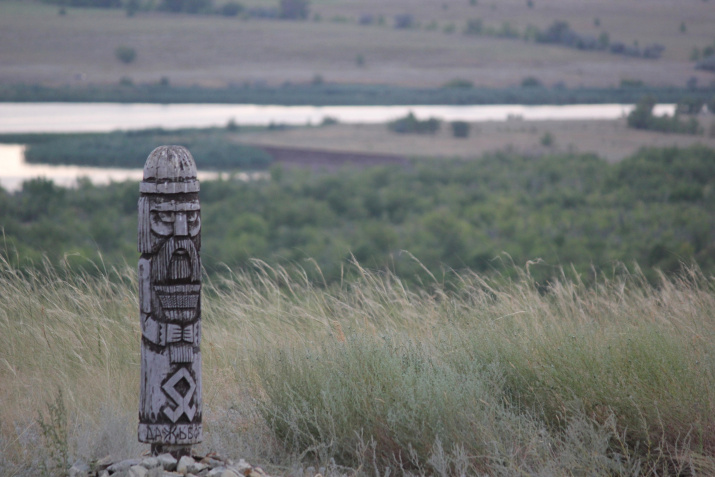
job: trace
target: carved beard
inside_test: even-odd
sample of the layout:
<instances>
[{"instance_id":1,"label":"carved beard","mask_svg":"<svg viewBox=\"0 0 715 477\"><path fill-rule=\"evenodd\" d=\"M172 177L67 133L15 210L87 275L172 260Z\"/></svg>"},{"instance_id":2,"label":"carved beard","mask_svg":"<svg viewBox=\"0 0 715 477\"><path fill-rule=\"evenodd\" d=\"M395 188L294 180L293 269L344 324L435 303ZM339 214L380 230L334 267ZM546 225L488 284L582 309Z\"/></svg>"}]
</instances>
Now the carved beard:
<instances>
[{"instance_id":1,"label":"carved beard","mask_svg":"<svg viewBox=\"0 0 715 477\"><path fill-rule=\"evenodd\" d=\"M152 273L153 283L158 284L176 283L199 282L201 274L201 268L200 259L194 242L189 238L170 237L161 247L157 253L152 268Z\"/></svg>"}]
</instances>

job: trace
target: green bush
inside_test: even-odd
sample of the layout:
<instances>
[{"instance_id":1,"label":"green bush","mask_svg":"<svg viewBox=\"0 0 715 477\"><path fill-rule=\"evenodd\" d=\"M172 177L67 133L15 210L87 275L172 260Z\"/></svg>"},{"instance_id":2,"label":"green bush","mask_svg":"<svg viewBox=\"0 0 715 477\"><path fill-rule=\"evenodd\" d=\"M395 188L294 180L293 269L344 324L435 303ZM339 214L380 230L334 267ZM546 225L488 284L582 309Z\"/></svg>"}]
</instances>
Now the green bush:
<instances>
[{"instance_id":1,"label":"green bush","mask_svg":"<svg viewBox=\"0 0 715 477\"><path fill-rule=\"evenodd\" d=\"M543 85L539 79L532 76L530 76L522 79L521 83L521 87L526 88L530 88L539 87Z\"/></svg>"},{"instance_id":2,"label":"green bush","mask_svg":"<svg viewBox=\"0 0 715 477\"><path fill-rule=\"evenodd\" d=\"M386 125L390 131L402 134L410 133L419 134L434 134L439 130L440 122L437 118L431 118L424 120L417 119L411 111L407 116L390 122Z\"/></svg>"},{"instance_id":3,"label":"green bush","mask_svg":"<svg viewBox=\"0 0 715 477\"><path fill-rule=\"evenodd\" d=\"M136 58L136 51L134 48L125 46L120 46L115 49L115 57L123 63L128 64L134 62Z\"/></svg>"},{"instance_id":4,"label":"green bush","mask_svg":"<svg viewBox=\"0 0 715 477\"><path fill-rule=\"evenodd\" d=\"M455 138L465 138L469 136L470 130L470 124L465 121L452 121L450 124L452 129L452 133Z\"/></svg>"},{"instance_id":5,"label":"green bush","mask_svg":"<svg viewBox=\"0 0 715 477\"><path fill-rule=\"evenodd\" d=\"M636 129L642 129L663 132L696 135L702 132L698 121L692 117L685 121L681 121L677 115L671 118L667 116L659 117L653 115L653 109L656 103L655 97L647 96L641 99L627 118L627 122L628 126Z\"/></svg>"},{"instance_id":6,"label":"green bush","mask_svg":"<svg viewBox=\"0 0 715 477\"><path fill-rule=\"evenodd\" d=\"M281 18L288 19L306 19L309 15L309 0L280 0L280 5L279 14Z\"/></svg>"},{"instance_id":7,"label":"green bush","mask_svg":"<svg viewBox=\"0 0 715 477\"><path fill-rule=\"evenodd\" d=\"M482 19L469 19L466 23L464 30L464 35L471 35L478 36L483 34L484 31Z\"/></svg>"},{"instance_id":8,"label":"green bush","mask_svg":"<svg viewBox=\"0 0 715 477\"><path fill-rule=\"evenodd\" d=\"M244 10L244 8L242 4L235 2L228 2L221 6L220 11L222 15L231 17L236 16Z\"/></svg>"},{"instance_id":9,"label":"green bush","mask_svg":"<svg viewBox=\"0 0 715 477\"><path fill-rule=\"evenodd\" d=\"M444 88L467 89L473 88L474 85L472 81L464 79L459 78L455 78L445 83L442 87Z\"/></svg>"}]
</instances>

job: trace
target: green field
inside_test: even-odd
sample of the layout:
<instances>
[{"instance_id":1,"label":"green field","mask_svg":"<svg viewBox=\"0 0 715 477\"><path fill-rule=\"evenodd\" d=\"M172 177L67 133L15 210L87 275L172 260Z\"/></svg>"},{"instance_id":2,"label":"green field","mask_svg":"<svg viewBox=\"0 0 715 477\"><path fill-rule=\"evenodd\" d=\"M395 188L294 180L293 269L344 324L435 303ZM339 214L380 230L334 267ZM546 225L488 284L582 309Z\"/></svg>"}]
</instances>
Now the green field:
<instances>
[{"instance_id":1,"label":"green field","mask_svg":"<svg viewBox=\"0 0 715 477\"><path fill-rule=\"evenodd\" d=\"M261 20L249 18L142 12L128 19L123 10L83 9L70 8L60 17L57 6L30 1L3 0L0 4L0 84L34 84L57 85L117 84L124 77L138 84L155 83L166 77L173 85L213 87L249 83L279 85L285 82L308 83L319 77L328 82L359 84L385 84L420 87L437 87L456 78L489 87L518 86L525 77L534 76L546 85L561 83L569 87L617 87L622 80L640 80L656 86L683 86L694 76L702 86L712 82L713 74L696 70L690 58L693 48L712 46L715 11L709 2L700 0L623 1L609 5L597 0L577 2L535 0L532 9L522 0L496 2L457 0L433 2L427 0L377 1L313 1L308 21ZM484 25L498 31L505 22L522 34L529 25L545 31L555 20L567 20L575 32L596 37L607 32L612 42L644 46L657 42L665 46L663 57L653 60L489 36L469 36L462 33L468 19L481 19ZM118 46L133 47L138 54L132 64L121 64L113 54ZM395 14L412 14L415 27L402 30L393 28ZM376 18L372 25L360 25L358 19L366 13ZM247 5L276 6L277 1L246 2Z\"/></svg>"}]
</instances>

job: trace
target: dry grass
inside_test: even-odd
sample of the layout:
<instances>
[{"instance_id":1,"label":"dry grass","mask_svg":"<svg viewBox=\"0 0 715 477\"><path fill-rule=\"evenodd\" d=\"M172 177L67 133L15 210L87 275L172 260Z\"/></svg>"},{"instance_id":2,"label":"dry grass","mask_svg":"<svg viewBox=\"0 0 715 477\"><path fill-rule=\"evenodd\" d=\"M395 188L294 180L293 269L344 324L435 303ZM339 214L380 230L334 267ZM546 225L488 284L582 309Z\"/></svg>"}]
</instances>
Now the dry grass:
<instances>
[{"instance_id":1,"label":"dry grass","mask_svg":"<svg viewBox=\"0 0 715 477\"><path fill-rule=\"evenodd\" d=\"M436 87L452 79L463 78L483 86L517 85L525 76L536 76L548 85L561 81L570 86L617 86L621 79L640 79L654 85L683 85L693 75L704 85L712 81L712 75L694 70L688 59L692 48L711 45L715 10L708 2L667 0L613 2L538 0L531 10L524 1L480 2L472 7L466 0L437 2L426 0L313 2L312 10L323 18L320 22L246 21L234 18L143 14L127 19L122 11L72 10L65 16L58 16L56 7L25 1L0 1L0 81L55 84L115 83L125 76L137 82L156 82L164 76L176 85L196 84L214 86L250 81L285 82L309 82L317 73L330 82L381 83ZM486 24L498 27L506 20L522 31L529 23L544 29L557 19L568 20L576 31L597 36L605 30L613 41L665 44L665 57L655 61L506 40L465 37L460 32L468 18L482 18ZM391 29L394 14L410 12L422 27L407 31ZM128 66L117 61L113 51L122 44L137 49L137 60ZM385 26L359 26L356 21L363 12L385 17ZM454 24L456 34L443 33L444 26ZM686 34L678 31L682 20L688 25ZM357 55L363 55L365 66L356 65ZM338 16L348 20L348 24L331 21ZM435 21L436 31L424 28ZM273 7L274 2L263 2L251 2ZM600 19L600 28L593 25L596 18Z\"/></svg>"},{"instance_id":2,"label":"dry grass","mask_svg":"<svg viewBox=\"0 0 715 477\"><path fill-rule=\"evenodd\" d=\"M639 272L618 268L589 287L567 274L542 295L525 269L515 281L467 274L455 275L451 288L436 281L420 289L409 290L397 277L356 268L358 280L325 289L309 282L300 270L290 272L255 261L255 269L205 281L203 318L204 394L207 439L203 448L276 466L273 471L300 476L308 462L327 466L328 474L381 474L386 470L445 475L484 472L494 475L572 475L576 470L617 475L661 475L685 469L706 474L714 468L715 369L713 359L715 296L712 279L690 269L679 277L663 278L658 288L650 288ZM53 268L22 272L3 262L0 271L0 329L5 345L0 351L0 467L5 475L35 475L47 455L47 445L35 421L61 389L65 398L69 451L71 458L127 457L142 451L135 441L139 332L134 270L100 272L93 277Z\"/></svg>"},{"instance_id":3,"label":"dry grass","mask_svg":"<svg viewBox=\"0 0 715 477\"><path fill-rule=\"evenodd\" d=\"M475 158L496 150L512 150L520 154L533 155L557 152L593 153L609 161L618 161L633 154L641 147L687 147L694 144L702 144L715 148L715 138L708 134L715 121L712 115L699 117L706 135L694 136L661 133L628 128L624 119L614 120L525 121L487 122L472 123L470 137L463 139L454 138L448 124L443 124L441 129L436 135L395 134L391 132L383 125L339 125L327 127L301 128L278 131L243 133L235 137L237 141L258 145L303 148L316 148L339 151L392 154L413 157L448 157ZM548 147L542 145L541 141L546 132L553 136L553 145Z\"/></svg>"}]
</instances>

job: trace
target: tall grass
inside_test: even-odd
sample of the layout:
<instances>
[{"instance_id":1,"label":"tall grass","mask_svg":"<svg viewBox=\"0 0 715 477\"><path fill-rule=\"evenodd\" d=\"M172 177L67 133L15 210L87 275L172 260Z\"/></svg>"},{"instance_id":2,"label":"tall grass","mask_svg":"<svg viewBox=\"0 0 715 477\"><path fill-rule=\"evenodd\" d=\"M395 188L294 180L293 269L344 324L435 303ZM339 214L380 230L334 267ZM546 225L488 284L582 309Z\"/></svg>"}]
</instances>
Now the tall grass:
<instances>
[{"instance_id":1,"label":"tall grass","mask_svg":"<svg viewBox=\"0 0 715 477\"><path fill-rule=\"evenodd\" d=\"M254 269L205 278L203 306L204 391L206 440L202 447L272 467L273 472L302 476L307 465L329 474L550 475L654 475L715 472L715 280L692 268L676 276L662 277L657 287L650 286L637 268L618 267L586 286L575 273L567 271L546 290L536 286L526 267L515 278L459 273L446 286L438 281L410 289L395 275L368 271L353 263L358 279L330 287L308 281L305 271L276 268L256 260ZM34 475L49 455L50 446L37 423L61 390L66 408L70 459L136 455L143 449L135 440L138 381L139 330L134 269L108 270L91 276L52 266L21 271L4 261L0 267L0 403L0 472L11 475Z\"/></svg>"}]
</instances>

